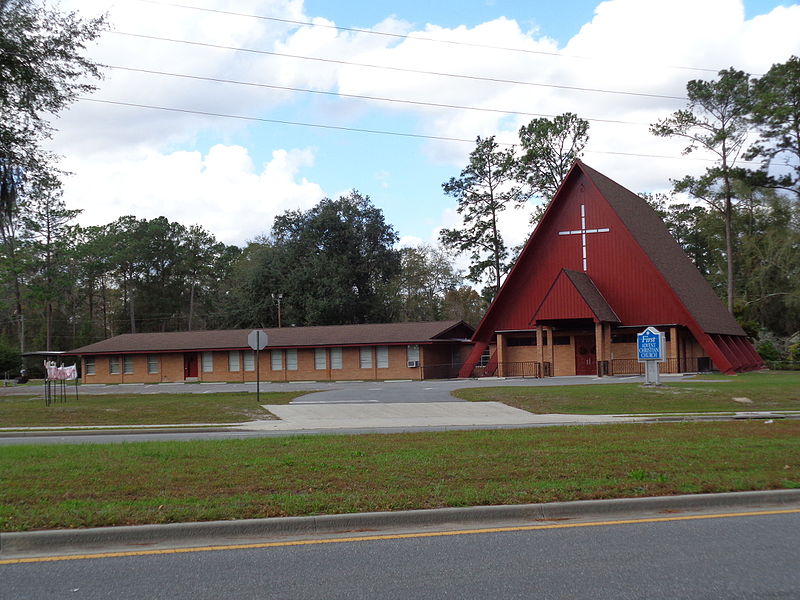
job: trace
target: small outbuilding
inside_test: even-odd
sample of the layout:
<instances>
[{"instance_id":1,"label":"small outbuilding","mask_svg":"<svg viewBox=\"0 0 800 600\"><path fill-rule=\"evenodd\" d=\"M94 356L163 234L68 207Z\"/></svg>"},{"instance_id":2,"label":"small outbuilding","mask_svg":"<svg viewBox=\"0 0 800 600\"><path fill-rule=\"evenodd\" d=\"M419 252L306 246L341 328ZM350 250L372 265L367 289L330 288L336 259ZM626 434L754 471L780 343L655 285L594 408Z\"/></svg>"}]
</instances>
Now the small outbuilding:
<instances>
[{"instance_id":1,"label":"small outbuilding","mask_svg":"<svg viewBox=\"0 0 800 600\"><path fill-rule=\"evenodd\" d=\"M667 359L661 366L662 372L680 372L716 369L727 374L764 367L763 362L739 325L722 304L711 287L675 241L658 215L642 198L577 160L548 207L472 338L475 345L459 375L463 377L478 375L517 376L521 375L544 376L632 374L641 372L636 353L636 335L651 325L665 333Z\"/></svg>"},{"instance_id":2,"label":"small outbuilding","mask_svg":"<svg viewBox=\"0 0 800 600\"><path fill-rule=\"evenodd\" d=\"M275 328L265 329L269 345L259 353L259 376L264 381L424 379L454 377L459 371L471 347L470 338L475 330L464 321L454 321ZM256 353L247 345L250 329L123 334L67 352L81 358L83 382L87 384L185 382L243 382L256 380Z\"/></svg>"}]
</instances>

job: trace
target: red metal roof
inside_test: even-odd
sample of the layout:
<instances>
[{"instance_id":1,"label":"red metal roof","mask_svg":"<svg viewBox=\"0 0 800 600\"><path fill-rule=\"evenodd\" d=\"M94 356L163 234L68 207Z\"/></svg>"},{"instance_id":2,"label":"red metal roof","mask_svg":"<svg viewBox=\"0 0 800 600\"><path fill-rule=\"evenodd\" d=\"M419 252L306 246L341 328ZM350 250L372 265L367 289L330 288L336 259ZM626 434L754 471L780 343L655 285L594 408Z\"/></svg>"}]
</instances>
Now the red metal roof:
<instances>
[{"instance_id":1,"label":"red metal roof","mask_svg":"<svg viewBox=\"0 0 800 600\"><path fill-rule=\"evenodd\" d=\"M735 351L740 344L730 344L730 352L709 336L745 336L744 332L723 305L710 286L672 237L658 215L642 198L577 160L551 202L473 337L479 346L488 341L495 331L524 328L545 315L539 312L546 305L548 319L568 319L583 311L582 316L615 322L598 314L613 313L623 326L646 326L655 323L673 323L689 328L721 370L744 364L744 353ZM570 279L577 293L559 279L565 273L575 273ZM562 294L561 302L547 300L550 291ZM477 358L477 345L467 362Z\"/></svg>"},{"instance_id":2,"label":"red metal roof","mask_svg":"<svg viewBox=\"0 0 800 600\"><path fill-rule=\"evenodd\" d=\"M590 318L596 322L615 323L620 323L619 319L587 274L567 269L563 269L549 290L534 314L530 323L559 319L571 319Z\"/></svg>"}]
</instances>

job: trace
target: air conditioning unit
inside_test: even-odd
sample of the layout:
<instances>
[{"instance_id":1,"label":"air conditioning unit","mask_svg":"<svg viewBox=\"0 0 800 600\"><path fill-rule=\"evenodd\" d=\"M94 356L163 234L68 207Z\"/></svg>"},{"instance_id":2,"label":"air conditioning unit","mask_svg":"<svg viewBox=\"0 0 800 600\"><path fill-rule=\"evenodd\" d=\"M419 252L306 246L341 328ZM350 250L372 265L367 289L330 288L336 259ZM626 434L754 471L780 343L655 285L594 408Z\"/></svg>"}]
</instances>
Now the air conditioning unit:
<instances>
[{"instance_id":1,"label":"air conditioning unit","mask_svg":"<svg viewBox=\"0 0 800 600\"><path fill-rule=\"evenodd\" d=\"M410 368L415 368L419 367L419 361L408 361L407 363L407 367Z\"/></svg>"}]
</instances>

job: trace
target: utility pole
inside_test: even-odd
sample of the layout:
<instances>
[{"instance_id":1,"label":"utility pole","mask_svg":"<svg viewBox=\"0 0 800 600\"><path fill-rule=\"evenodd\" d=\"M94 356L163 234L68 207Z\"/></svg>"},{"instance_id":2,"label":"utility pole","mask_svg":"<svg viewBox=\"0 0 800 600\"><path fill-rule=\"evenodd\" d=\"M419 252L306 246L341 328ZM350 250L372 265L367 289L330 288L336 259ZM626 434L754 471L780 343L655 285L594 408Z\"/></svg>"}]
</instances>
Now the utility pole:
<instances>
[{"instance_id":1,"label":"utility pole","mask_svg":"<svg viewBox=\"0 0 800 600\"><path fill-rule=\"evenodd\" d=\"M281 328L282 325L281 320L281 302L283 297L282 293L273 294L273 292L272 296L277 302L277 328Z\"/></svg>"}]
</instances>

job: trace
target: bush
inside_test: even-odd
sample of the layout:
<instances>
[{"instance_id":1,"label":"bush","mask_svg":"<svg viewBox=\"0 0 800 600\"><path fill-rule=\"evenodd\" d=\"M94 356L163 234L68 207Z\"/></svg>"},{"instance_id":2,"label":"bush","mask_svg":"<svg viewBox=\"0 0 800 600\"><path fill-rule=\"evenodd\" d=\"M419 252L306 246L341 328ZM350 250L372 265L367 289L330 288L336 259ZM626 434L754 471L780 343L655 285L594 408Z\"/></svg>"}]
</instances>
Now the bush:
<instances>
[{"instance_id":1,"label":"bush","mask_svg":"<svg viewBox=\"0 0 800 600\"><path fill-rule=\"evenodd\" d=\"M0 372L4 377L7 371L10 377L14 377L18 376L22 363L21 356L19 352L6 347L0 347Z\"/></svg>"},{"instance_id":2,"label":"bush","mask_svg":"<svg viewBox=\"0 0 800 600\"><path fill-rule=\"evenodd\" d=\"M770 340L766 340L758 343L756 350L764 361L781 361L782 357L780 352Z\"/></svg>"}]
</instances>

